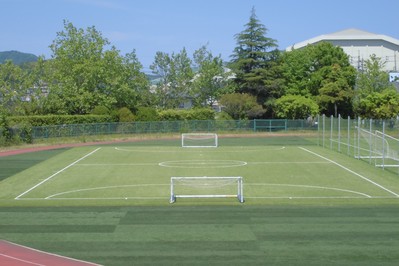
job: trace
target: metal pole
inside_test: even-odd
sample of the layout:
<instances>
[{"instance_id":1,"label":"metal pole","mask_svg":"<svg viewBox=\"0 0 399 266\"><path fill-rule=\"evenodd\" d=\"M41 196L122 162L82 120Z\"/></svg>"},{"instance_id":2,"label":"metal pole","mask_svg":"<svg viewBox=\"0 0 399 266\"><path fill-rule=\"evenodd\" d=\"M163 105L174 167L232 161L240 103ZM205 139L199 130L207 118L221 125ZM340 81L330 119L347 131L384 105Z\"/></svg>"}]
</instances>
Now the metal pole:
<instances>
[{"instance_id":1,"label":"metal pole","mask_svg":"<svg viewBox=\"0 0 399 266\"><path fill-rule=\"evenodd\" d=\"M341 120L341 115L338 115L338 152L341 152L341 124L340 126Z\"/></svg>"},{"instance_id":2,"label":"metal pole","mask_svg":"<svg viewBox=\"0 0 399 266\"><path fill-rule=\"evenodd\" d=\"M350 121L351 119L349 115L348 117L347 132L347 154L349 157L350 153Z\"/></svg>"}]
</instances>

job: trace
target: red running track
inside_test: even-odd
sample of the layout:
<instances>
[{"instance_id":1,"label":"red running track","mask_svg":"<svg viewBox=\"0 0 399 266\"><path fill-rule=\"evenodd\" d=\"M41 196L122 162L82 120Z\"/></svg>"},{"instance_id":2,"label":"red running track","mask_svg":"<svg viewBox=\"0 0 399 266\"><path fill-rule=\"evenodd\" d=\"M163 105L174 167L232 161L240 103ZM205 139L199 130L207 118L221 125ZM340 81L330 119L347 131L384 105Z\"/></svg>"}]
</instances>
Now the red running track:
<instances>
[{"instance_id":1,"label":"red running track","mask_svg":"<svg viewBox=\"0 0 399 266\"><path fill-rule=\"evenodd\" d=\"M83 261L58 255L45 252L6 241L4 240L0 240L0 266L65 266L101 266L101 265L93 263Z\"/></svg>"}]
</instances>

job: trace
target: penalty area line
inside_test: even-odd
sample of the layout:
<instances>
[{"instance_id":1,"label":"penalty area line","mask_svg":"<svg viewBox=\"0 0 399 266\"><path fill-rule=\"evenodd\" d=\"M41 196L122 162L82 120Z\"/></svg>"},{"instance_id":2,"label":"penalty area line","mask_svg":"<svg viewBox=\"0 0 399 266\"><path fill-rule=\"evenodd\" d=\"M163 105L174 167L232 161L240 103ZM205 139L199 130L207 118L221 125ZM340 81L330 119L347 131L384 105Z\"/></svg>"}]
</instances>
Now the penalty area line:
<instances>
[{"instance_id":1,"label":"penalty area line","mask_svg":"<svg viewBox=\"0 0 399 266\"><path fill-rule=\"evenodd\" d=\"M51 179L62 172L71 167L80 161L93 154L102 148L98 148L93 151L80 158L62 169L58 171L52 175L48 177L34 186L30 188L16 197L15 200L19 200L20 198L21 197L38 187Z\"/></svg>"},{"instance_id":2,"label":"penalty area line","mask_svg":"<svg viewBox=\"0 0 399 266\"><path fill-rule=\"evenodd\" d=\"M399 197L399 194L396 193L373 181L358 173L338 163L323 156L319 154L302 147L298 147L301 149L318 157L328 161L345 170L353 174L370 183L388 192L396 197Z\"/></svg>"}]
</instances>

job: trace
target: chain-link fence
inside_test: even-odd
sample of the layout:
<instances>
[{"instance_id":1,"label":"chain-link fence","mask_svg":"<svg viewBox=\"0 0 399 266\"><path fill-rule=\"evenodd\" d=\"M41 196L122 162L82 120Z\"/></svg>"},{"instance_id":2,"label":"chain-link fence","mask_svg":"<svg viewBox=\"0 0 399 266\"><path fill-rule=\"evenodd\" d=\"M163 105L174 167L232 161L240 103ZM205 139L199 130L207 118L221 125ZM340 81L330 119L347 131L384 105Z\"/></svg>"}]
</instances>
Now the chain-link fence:
<instances>
[{"instance_id":1,"label":"chain-link fence","mask_svg":"<svg viewBox=\"0 0 399 266\"><path fill-rule=\"evenodd\" d=\"M85 124L74 124L56 125L25 128L27 127L15 127L10 129L12 136L24 140L29 139L33 141L39 139L79 137L84 136L109 135L142 134L151 134L195 132L243 132L247 131L254 132L267 132L296 131L303 130L317 132L317 123L312 119L298 120L276 119L258 119L256 120L198 120L176 121L133 122L125 123L107 123Z\"/></svg>"}]
</instances>

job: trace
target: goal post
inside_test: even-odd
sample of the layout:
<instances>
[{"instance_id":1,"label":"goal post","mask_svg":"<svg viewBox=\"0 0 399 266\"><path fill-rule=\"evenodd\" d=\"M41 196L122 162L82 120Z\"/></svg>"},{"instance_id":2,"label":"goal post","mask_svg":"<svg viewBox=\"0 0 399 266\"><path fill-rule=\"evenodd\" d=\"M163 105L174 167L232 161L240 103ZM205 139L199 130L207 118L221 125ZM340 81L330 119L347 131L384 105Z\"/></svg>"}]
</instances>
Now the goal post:
<instances>
[{"instance_id":1,"label":"goal post","mask_svg":"<svg viewBox=\"0 0 399 266\"><path fill-rule=\"evenodd\" d=\"M397 139L380 131L376 130L373 132L356 126L358 136L355 147L357 151L356 158L361 159L368 159L371 164L373 159L375 166L384 168L387 167L399 167L399 139Z\"/></svg>"},{"instance_id":2,"label":"goal post","mask_svg":"<svg viewBox=\"0 0 399 266\"><path fill-rule=\"evenodd\" d=\"M187 148L213 148L218 147L218 135L215 133L182 133L181 136L181 146Z\"/></svg>"},{"instance_id":3,"label":"goal post","mask_svg":"<svg viewBox=\"0 0 399 266\"><path fill-rule=\"evenodd\" d=\"M243 178L239 176L233 177L210 177L205 176L201 177L171 177L170 182L170 203L174 203L177 198L237 198L240 203L244 203L243 188Z\"/></svg>"}]
</instances>

